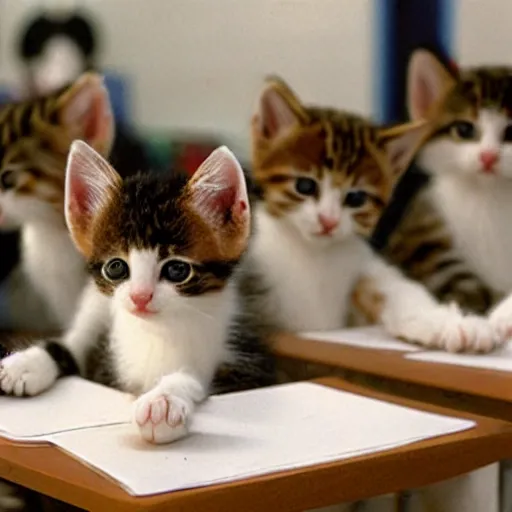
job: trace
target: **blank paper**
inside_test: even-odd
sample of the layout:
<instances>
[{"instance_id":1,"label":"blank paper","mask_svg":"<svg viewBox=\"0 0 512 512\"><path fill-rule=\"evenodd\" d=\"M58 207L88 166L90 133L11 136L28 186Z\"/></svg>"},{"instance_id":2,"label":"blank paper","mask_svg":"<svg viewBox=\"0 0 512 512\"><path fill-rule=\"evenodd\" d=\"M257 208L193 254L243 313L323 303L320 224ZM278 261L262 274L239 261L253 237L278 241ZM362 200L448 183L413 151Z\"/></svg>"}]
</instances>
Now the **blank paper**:
<instances>
[{"instance_id":1,"label":"blank paper","mask_svg":"<svg viewBox=\"0 0 512 512\"><path fill-rule=\"evenodd\" d=\"M87 381L78 377L69 377L58 380L52 388L38 396L19 398L8 396L0 396L0 432L2 436L12 439L35 440L41 440L47 435L71 429L89 428L93 426L105 425L130 421L133 397L115 390Z\"/></svg>"},{"instance_id":2,"label":"blank paper","mask_svg":"<svg viewBox=\"0 0 512 512\"><path fill-rule=\"evenodd\" d=\"M401 341L387 333L382 327L366 327L364 328L357 328L329 331L308 332L299 334L299 336L308 339L353 346L364 348L371 348L409 352L417 351L421 350L419 346Z\"/></svg>"},{"instance_id":3,"label":"blank paper","mask_svg":"<svg viewBox=\"0 0 512 512\"><path fill-rule=\"evenodd\" d=\"M199 407L193 421L189 437L165 446L153 446L142 441L133 425L121 425L66 432L52 436L52 441L63 449L114 478L132 495L146 495L202 486L337 460L392 448L420 440L464 430L474 426L473 422L435 415L403 407L310 383L297 383L252 391L212 397Z\"/></svg>"}]
</instances>

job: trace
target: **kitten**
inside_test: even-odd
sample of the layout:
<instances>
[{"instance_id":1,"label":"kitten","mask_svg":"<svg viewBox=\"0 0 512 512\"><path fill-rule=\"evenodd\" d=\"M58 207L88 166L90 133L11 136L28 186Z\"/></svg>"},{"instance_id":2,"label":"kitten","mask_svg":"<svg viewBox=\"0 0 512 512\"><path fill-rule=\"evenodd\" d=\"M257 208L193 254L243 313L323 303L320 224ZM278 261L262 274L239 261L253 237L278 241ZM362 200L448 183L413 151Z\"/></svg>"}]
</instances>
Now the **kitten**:
<instances>
[{"instance_id":1,"label":"kitten","mask_svg":"<svg viewBox=\"0 0 512 512\"><path fill-rule=\"evenodd\" d=\"M329 330L345 327L353 293L359 303L365 302L365 312L375 321L382 323L392 334L423 345L452 351L467 350L489 350L495 343L494 335L487 320L474 316L463 316L455 305L441 305L420 285L407 279L373 253L366 241L389 201L395 184L406 169L425 133L424 123L381 128L357 116L336 110L305 106L282 80L272 77L263 89L252 125L254 179L262 195L255 207L256 230L248 261L268 287L267 299L257 305L277 328L293 331Z\"/></svg>"},{"instance_id":2,"label":"kitten","mask_svg":"<svg viewBox=\"0 0 512 512\"><path fill-rule=\"evenodd\" d=\"M123 180L103 158L83 142L77 141L71 146L66 181L66 218L74 243L87 260L91 277L73 323L61 343L48 341L4 358L0 367L0 390L17 395L35 395L50 387L59 376L77 372L139 396L134 407L134 418L144 439L156 443L167 443L184 434L195 404L201 402L210 391L231 391L273 383L273 364L258 336L258 327L242 309L237 286L239 263L248 245L251 221L246 185L242 169L233 154L225 147L215 150L198 169L190 180L178 175L165 176L140 175ZM103 333L108 333L108 349L91 361L95 346Z\"/></svg>"},{"instance_id":3,"label":"kitten","mask_svg":"<svg viewBox=\"0 0 512 512\"><path fill-rule=\"evenodd\" d=\"M82 257L75 249L66 228L63 208L66 157L73 139L83 139L105 156L109 153L114 133L109 97L101 77L93 73L86 73L72 84L51 95L16 104L9 104L0 109L0 229L21 228L21 263L12 273L5 284L9 307L7 323L1 327L19 330L53 330L65 328L71 319L86 278L86 268Z\"/></svg>"},{"instance_id":4,"label":"kitten","mask_svg":"<svg viewBox=\"0 0 512 512\"><path fill-rule=\"evenodd\" d=\"M497 299L512 290L512 274L509 255L512 251L512 229L507 225L512 212L512 68L490 66L464 69L458 72L445 66L436 56L425 50L416 50L411 59L408 75L408 108L413 119L427 119L431 129L418 156L418 163L430 176L430 183L412 202L405 217L391 238L386 252L390 259L400 265L407 275L422 282L440 299L449 300L454 299L469 311L486 312ZM502 337L512 334L512 303L508 301L491 313L490 322Z\"/></svg>"}]
</instances>

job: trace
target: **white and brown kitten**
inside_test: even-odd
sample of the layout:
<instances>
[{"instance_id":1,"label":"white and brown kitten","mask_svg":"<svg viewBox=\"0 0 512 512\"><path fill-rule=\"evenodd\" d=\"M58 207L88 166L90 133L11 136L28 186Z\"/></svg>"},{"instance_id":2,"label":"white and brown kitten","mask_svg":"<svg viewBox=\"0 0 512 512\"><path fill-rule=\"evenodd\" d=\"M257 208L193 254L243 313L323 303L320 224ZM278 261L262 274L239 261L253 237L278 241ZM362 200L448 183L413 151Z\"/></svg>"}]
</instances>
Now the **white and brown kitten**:
<instances>
[{"instance_id":1,"label":"white and brown kitten","mask_svg":"<svg viewBox=\"0 0 512 512\"><path fill-rule=\"evenodd\" d=\"M50 387L59 376L77 372L139 396L134 407L134 418L144 439L156 443L167 443L184 434L195 405L205 399L210 392L237 390L273 383L273 363L258 335L258 323L253 323L244 311L237 284L239 263L246 250L250 236L251 214L244 175L236 158L225 146L215 150L189 180L179 175L160 176L140 175L123 180L102 157L82 141L73 143L69 157L66 184L66 218L74 242L87 261L91 276L72 325L61 342L45 342L6 357L0 364L0 390L17 395L35 395ZM101 336L107 334L107 347L101 347Z\"/></svg>"},{"instance_id":2,"label":"white and brown kitten","mask_svg":"<svg viewBox=\"0 0 512 512\"><path fill-rule=\"evenodd\" d=\"M56 330L66 328L72 317L86 279L85 261L75 248L66 228L64 213L64 188L66 160L71 143L76 139L84 140L106 157L109 153L114 135L114 129L109 97L100 75L89 72L70 85L48 96L15 104L8 104L0 109L0 228L21 228L21 262L8 278L2 291L7 297L8 314L3 320L2 328L22 330Z\"/></svg>"},{"instance_id":3,"label":"white and brown kitten","mask_svg":"<svg viewBox=\"0 0 512 512\"><path fill-rule=\"evenodd\" d=\"M365 239L370 235L390 199L394 187L411 160L425 133L424 123L385 128L380 128L359 117L343 112L303 105L291 89L280 79L271 78L264 88L253 121L253 175L262 197L255 206L255 236L248 260L268 286L267 299L258 305L278 328L293 331L330 330L345 326L353 294L359 302L366 302L368 297L376 297L365 310L371 310L372 321L381 323L392 334L422 345L454 351L489 350L497 342L488 320L479 317L463 315L455 305L440 305L423 286L404 277L397 268L388 265L371 250Z\"/></svg>"},{"instance_id":4,"label":"white and brown kitten","mask_svg":"<svg viewBox=\"0 0 512 512\"><path fill-rule=\"evenodd\" d=\"M430 176L430 184L413 201L389 243L388 254L408 275L423 282L441 299L454 299L470 311L487 312L496 300L512 291L512 267L509 256L512 250L512 230L508 223L512 213L512 67L486 66L456 70L447 66L431 52L421 49L413 52L408 71L408 104L411 117L416 120L427 120L430 130L426 141L418 155L418 163ZM512 333L512 298L505 300L490 312L490 321L501 337L510 337Z\"/></svg>"}]
</instances>

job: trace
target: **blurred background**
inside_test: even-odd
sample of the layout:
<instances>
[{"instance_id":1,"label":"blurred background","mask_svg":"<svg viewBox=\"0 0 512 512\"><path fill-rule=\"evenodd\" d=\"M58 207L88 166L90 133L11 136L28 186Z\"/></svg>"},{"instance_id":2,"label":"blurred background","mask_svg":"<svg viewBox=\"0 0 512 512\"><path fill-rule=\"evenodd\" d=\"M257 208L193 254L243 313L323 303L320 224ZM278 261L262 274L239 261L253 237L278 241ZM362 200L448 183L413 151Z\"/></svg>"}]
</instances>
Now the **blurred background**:
<instances>
[{"instance_id":1,"label":"blurred background","mask_svg":"<svg viewBox=\"0 0 512 512\"><path fill-rule=\"evenodd\" d=\"M430 45L462 65L484 63L512 64L512 33L502 21L512 16L512 3L501 0L138 0L0 0L0 102L46 92L74 78L85 69L98 69L104 73L114 106L118 129L117 143L125 157L119 166L150 167L159 170L180 166L192 172L213 147L221 143L228 144L245 165L249 166L249 120L264 75L275 73L284 77L304 100L351 110L372 116L383 122L399 121L407 116L404 107L404 75L410 51L418 45ZM407 197L422 181L421 172L413 168L396 193ZM376 234L375 243L384 240L395 213L392 207Z\"/></svg>"},{"instance_id":2,"label":"blurred background","mask_svg":"<svg viewBox=\"0 0 512 512\"><path fill-rule=\"evenodd\" d=\"M0 0L0 87L2 98L17 96L51 88L75 76L86 67L94 67L106 73L118 120L140 137L155 165L167 165L164 149L171 150L171 142L218 139L230 145L243 160L248 157L249 119L263 77L270 73L282 74L305 100L347 108L390 122L403 116L403 69L411 48L424 43L436 45L463 65L492 61L506 63L512 60L512 32L500 21L512 15L512 4L501 0L258 0L55 0Z\"/></svg>"}]
</instances>

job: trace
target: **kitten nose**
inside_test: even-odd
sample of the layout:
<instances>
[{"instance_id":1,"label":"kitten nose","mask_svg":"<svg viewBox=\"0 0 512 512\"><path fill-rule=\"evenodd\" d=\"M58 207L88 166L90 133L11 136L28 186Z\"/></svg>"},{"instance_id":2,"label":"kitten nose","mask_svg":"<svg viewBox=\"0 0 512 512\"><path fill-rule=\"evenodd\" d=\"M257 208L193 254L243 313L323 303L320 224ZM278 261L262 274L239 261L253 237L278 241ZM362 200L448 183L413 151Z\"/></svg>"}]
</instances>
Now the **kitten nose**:
<instances>
[{"instance_id":1,"label":"kitten nose","mask_svg":"<svg viewBox=\"0 0 512 512\"><path fill-rule=\"evenodd\" d=\"M499 157L498 153L494 151L482 151L480 154L480 160L483 166L484 170L488 172L493 170L492 169L496 163L498 161Z\"/></svg>"},{"instance_id":2,"label":"kitten nose","mask_svg":"<svg viewBox=\"0 0 512 512\"><path fill-rule=\"evenodd\" d=\"M153 297L153 293L151 292L136 292L130 294L130 297L132 301L137 308L142 310L145 309L148 304L149 304Z\"/></svg>"},{"instance_id":3,"label":"kitten nose","mask_svg":"<svg viewBox=\"0 0 512 512\"><path fill-rule=\"evenodd\" d=\"M318 219L324 231L324 233L329 233L335 229L338 226L339 222L337 219L323 214L319 214Z\"/></svg>"}]
</instances>

